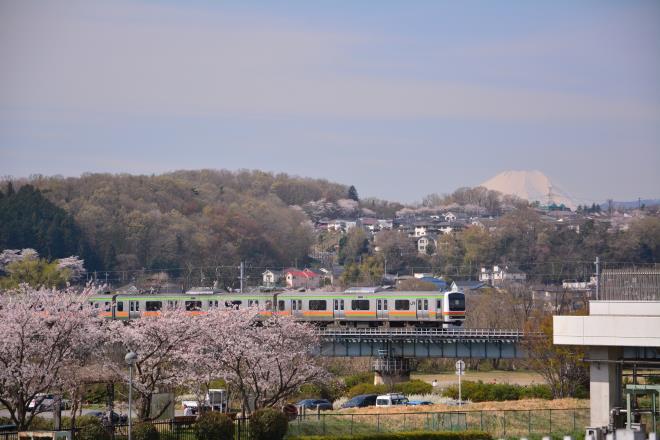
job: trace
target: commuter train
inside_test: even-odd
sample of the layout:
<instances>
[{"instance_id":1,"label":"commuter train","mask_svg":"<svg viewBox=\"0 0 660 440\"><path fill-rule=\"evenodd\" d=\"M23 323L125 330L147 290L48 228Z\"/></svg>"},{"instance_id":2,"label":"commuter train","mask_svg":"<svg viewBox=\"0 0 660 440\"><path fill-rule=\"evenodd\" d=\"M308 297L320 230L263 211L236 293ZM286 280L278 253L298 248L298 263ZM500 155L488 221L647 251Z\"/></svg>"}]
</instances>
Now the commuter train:
<instances>
[{"instance_id":1,"label":"commuter train","mask_svg":"<svg viewBox=\"0 0 660 440\"><path fill-rule=\"evenodd\" d=\"M214 307L229 307L234 308L257 307L261 316L280 315L292 315L296 320L312 322L322 327L440 327L445 328L461 326L465 318L465 298L463 293L458 291L445 292L429 291L386 291L364 292L349 291L343 292L330 292L222 293L141 294L105 294L93 296L89 300L104 318L124 320L156 315L164 308L181 308L192 314L202 314Z\"/></svg>"}]
</instances>

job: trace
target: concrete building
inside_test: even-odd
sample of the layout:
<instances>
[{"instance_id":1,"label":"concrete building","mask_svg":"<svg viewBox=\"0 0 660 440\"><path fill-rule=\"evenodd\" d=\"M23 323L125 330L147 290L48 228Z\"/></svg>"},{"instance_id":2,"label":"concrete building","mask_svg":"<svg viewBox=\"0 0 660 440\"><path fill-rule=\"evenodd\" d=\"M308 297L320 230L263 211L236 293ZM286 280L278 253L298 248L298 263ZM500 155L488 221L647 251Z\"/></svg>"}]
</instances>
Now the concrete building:
<instances>
[{"instance_id":1,"label":"concrete building","mask_svg":"<svg viewBox=\"0 0 660 440\"><path fill-rule=\"evenodd\" d=\"M555 316L553 324L553 336L555 345L577 345L586 347L588 352L587 360L590 365L590 383L591 427L607 427L610 423L610 411L614 408L626 408L622 390L622 370L654 370L660 375L660 362L660 289L652 299L643 299L626 296L625 300L617 299L615 295L604 296L603 300L589 301L589 316Z\"/></svg>"}]
</instances>

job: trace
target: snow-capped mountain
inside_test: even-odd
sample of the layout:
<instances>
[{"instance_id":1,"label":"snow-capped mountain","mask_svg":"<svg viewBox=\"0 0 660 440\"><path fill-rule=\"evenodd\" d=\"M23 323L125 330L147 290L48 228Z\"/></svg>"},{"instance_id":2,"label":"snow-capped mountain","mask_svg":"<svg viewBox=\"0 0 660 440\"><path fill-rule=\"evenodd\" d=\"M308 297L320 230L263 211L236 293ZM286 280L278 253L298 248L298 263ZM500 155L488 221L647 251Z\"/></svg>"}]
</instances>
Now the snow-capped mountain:
<instances>
[{"instance_id":1,"label":"snow-capped mountain","mask_svg":"<svg viewBox=\"0 0 660 440\"><path fill-rule=\"evenodd\" d=\"M549 178L539 171L536 170L532 171L505 171L482 183L481 186L507 194L515 195L531 202L537 201L543 204L551 203L562 204L573 209L577 206L576 202L564 191L551 182Z\"/></svg>"}]
</instances>

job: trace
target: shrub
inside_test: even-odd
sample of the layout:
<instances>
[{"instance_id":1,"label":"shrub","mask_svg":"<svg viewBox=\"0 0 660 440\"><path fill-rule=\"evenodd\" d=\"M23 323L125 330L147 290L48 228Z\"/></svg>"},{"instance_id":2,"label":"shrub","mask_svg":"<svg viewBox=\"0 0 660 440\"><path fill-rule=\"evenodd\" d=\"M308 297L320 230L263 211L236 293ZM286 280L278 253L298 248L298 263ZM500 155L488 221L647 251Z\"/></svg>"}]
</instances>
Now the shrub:
<instances>
[{"instance_id":1,"label":"shrub","mask_svg":"<svg viewBox=\"0 0 660 440\"><path fill-rule=\"evenodd\" d=\"M402 393L406 395L415 394L430 394L433 390L432 385L428 383L421 380L412 380L412 381L395 384L394 387L395 391Z\"/></svg>"},{"instance_id":2,"label":"shrub","mask_svg":"<svg viewBox=\"0 0 660 440\"><path fill-rule=\"evenodd\" d=\"M201 415L197 420L195 426L195 438L198 440L232 440L234 435L234 423L227 415L217 412L208 412Z\"/></svg>"},{"instance_id":3,"label":"shrub","mask_svg":"<svg viewBox=\"0 0 660 440\"><path fill-rule=\"evenodd\" d=\"M106 440L110 438L101 421L96 417L88 415L84 415L76 419L76 427L79 429L75 436L76 440ZM67 423L70 427L70 418ZM62 420L64 426L64 419L63 421Z\"/></svg>"},{"instance_id":4,"label":"shrub","mask_svg":"<svg viewBox=\"0 0 660 440\"><path fill-rule=\"evenodd\" d=\"M46 419L40 416L35 416L32 420L30 424L30 430L52 430L54 426L54 421L51 419Z\"/></svg>"},{"instance_id":5,"label":"shrub","mask_svg":"<svg viewBox=\"0 0 660 440\"><path fill-rule=\"evenodd\" d=\"M374 377L374 373L368 371L354 374L346 377L344 380L346 387L351 388L358 384L367 383L373 383Z\"/></svg>"},{"instance_id":6,"label":"shrub","mask_svg":"<svg viewBox=\"0 0 660 440\"><path fill-rule=\"evenodd\" d=\"M290 440L402 440L406 439L413 440L492 440L491 435L485 432L471 431L465 431L463 432L401 432L385 433L369 434L346 436L304 436L294 437Z\"/></svg>"},{"instance_id":7,"label":"shrub","mask_svg":"<svg viewBox=\"0 0 660 440\"><path fill-rule=\"evenodd\" d=\"M155 426L149 423L140 423L132 427L132 440L160 440L160 435L158 431Z\"/></svg>"},{"instance_id":8,"label":"shrub","mask_svg":"<svg viewBox=\"0 0 660 440\"><path fill-rule=\"evenodd\" d=\"M521 398L533 398L552 399L552 393L549 386L540 384L527 386L515 385L505 383L499 384L486 384L481 381L477 382L465 381L462 386L462 398L466 400L470 400L474 402L494 401L518 400ZM458 397L458 388L455 384L445 390L445 395L457 399Z\"/></svg>"},{"instance_id":9,"label":"shrub","mask_svg":"<svg viewBox=\"0 0 660 440\"><path fill-rule=\"evenodd\" d=\"M253 413L250 419L250 431L252 440L279 440L283 439L287 432L288 428L288 420L285 414L272 408L265 408L257 410Z\"/></svg>"},{"instance_id":10,"label":"shrub","mask_svg":"<svg viewBox=\"0 0 660 440\"><path fill-rule=\"evenodd\" d=\"M387 387L384 385L374 385L370 383L362 383L354 386L349 389L347 393L349 397L354 397L358 395L365 394L383 394L387 392Z\"/></svg>"},{"instance_id":11,"label":"shrub","mask_svg":"<svg viewBox=\"0 0 660 440\"><path fill-rule=\"evenodd\" d=\"M543 384L532 384L534 385L529 385L522 388L520 395L521 398L537 398L549 400L553 399L552 391L549 385Z\"/></svg>"}]
</instances>

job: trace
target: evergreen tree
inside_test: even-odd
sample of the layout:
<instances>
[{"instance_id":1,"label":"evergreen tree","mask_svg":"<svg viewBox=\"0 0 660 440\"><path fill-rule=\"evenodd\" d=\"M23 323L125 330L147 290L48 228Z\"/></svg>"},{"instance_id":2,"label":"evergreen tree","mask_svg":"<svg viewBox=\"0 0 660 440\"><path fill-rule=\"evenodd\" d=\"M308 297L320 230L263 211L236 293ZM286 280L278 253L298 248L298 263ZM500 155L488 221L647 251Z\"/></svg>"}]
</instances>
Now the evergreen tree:
<instances>
[{"instance_id":1,"label":"evergreen tree","mask_svg":"<svg viewBox=\"0 0 660 440\"><path fill-rule=\"evenodd\" d=\"M349 199L351 199L355 201L359 201L358 193L355 187L356 186L351 185L348 190L348 191L347 195Z\"/></svg>"},{"instance_id":2,"label":"evergreen tree","mask_svg":"<svg viewBox=\"0 0 660 440\"><path fill-rule=\"evenodd\" d=\"M85 255L80 256L86 259L88 268L94 268L97 260L87 244L82 232L71 216L44 197L41 192L30 185L25 185L16 192L9 182L6 196L0 199L0 249L15 249L32 248L49 260L80 254L81 249L85 249Z\"/></svg>"}]
</instances>

